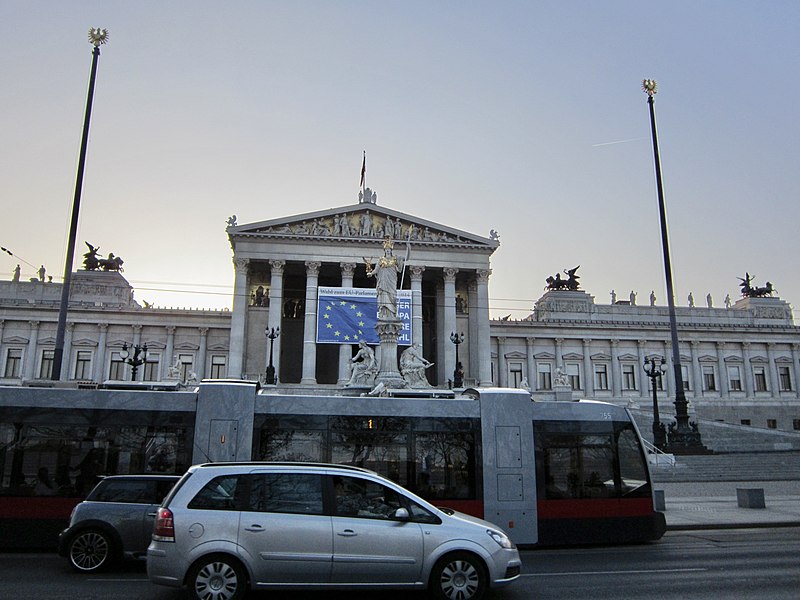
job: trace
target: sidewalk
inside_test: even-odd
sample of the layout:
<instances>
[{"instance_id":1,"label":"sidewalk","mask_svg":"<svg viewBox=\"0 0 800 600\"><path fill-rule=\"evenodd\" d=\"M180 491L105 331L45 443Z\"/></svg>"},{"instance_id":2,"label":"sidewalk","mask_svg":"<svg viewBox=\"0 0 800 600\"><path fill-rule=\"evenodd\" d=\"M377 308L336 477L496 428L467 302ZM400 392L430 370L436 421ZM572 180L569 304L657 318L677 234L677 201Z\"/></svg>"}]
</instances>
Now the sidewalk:
<instances>
[{"instance_id":1,"label":"sidewalk","mask_svg":"<svg viewBox=\"0 0 800 600\"><path fill-rule=\"evenodd\" d=\"M664 491L665 508L664 513L669 531L706 529L765 527L800 527L800 481L768 481L746 482L733 481L731 482L697 483L678 483L656 482L653 489ZM764 490L765 508L739 508L737 497L737 488L760 488Z\"/></svg>"}]
</instances>

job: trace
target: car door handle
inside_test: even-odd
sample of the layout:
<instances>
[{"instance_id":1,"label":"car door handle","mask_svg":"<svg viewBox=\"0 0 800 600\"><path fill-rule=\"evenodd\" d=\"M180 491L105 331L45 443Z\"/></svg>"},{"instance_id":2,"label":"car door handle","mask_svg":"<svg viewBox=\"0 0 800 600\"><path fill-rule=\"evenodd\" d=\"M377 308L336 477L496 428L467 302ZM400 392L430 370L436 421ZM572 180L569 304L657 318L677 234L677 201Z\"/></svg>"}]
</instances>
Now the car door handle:
<instances>
[{"instance_id":1,"label":"car door handle","mask_svg":"<svg viewBox=\"0 0 800 600\"><path fill-rule=\"evenodd\" d=\"M252 524L251 526L243 528L247 531L252 532L260 532L265 531L265 527L262 526L258 524Z\"/></svg>"},{"instance_id":2,"label":"car door handle","mask_svg":"<svg viewBox=\"0 0 800 600\"><path fill-rule=\"evenodd\" d=\"M358 534L354 531L350 529L345 530L337 533L338 536L347 537L352 537L357 535Z\"/></svg>"}]
</instances>

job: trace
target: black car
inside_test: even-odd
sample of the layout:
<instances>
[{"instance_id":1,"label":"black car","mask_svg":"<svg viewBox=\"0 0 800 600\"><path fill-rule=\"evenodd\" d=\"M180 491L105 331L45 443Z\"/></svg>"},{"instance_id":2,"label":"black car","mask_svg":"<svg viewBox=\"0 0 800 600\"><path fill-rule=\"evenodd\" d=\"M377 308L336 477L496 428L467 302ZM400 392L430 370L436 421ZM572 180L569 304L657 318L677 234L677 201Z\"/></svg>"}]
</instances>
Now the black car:
<instances>
[{"instance_id":1,"label":"black car","mask_svg":"<svg viewBox=\"0 0 800 600\"><path fill-rule=\"evenodd\" d=\"M163 499L178 480L179 476L163 475L122 475L107 477L97 484L84 501L75 507L70 517L69 527L59 534L59 554L68 558L72 567L79 572L93 572L106 567L120 559L145 559L157 510Z\"/></svg>"}]
</instances>

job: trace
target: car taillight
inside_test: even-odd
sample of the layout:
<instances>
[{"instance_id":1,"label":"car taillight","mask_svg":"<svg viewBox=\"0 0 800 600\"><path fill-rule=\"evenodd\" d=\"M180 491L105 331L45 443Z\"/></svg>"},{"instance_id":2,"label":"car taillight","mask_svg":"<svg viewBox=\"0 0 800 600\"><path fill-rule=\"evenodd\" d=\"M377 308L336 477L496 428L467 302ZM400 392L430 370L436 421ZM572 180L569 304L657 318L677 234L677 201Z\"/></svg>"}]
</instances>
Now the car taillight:
<instances>
[{"instance_id":1,"label":"car taillight","mask_svg":"<svg viewBox=\"0 0 800 600\"><path fill-rule=\"evenodd\" d=\"M175 542L175 535L173 515L171 511L167 508L161 507L158 511L155 521L152 537L153 541L171 542Z\"/></svg>"}]
</instances>

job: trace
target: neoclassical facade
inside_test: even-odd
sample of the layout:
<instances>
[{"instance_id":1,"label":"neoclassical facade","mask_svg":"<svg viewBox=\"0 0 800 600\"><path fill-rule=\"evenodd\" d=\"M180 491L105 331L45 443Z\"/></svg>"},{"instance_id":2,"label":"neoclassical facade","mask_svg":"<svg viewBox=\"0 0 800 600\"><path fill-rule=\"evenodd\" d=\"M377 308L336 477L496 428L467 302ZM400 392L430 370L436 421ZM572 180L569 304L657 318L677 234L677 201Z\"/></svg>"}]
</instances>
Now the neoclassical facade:
<instances>
[{"instance_id":1,"label":"neoclassical facade","mask_svg":"<svg viewBox=\"0 0 800 600\"><path fill-rule=\"evenodd\" d=\"M357 343L318 344L316 333L319 289L332 288L375 288L364 263L380 257L386 236L394 241L393 252L405 265L399 287L411 294L411 337L434 367L425 370L430 384L444 388L451 386L457 361L463 364L464 386L493 385L530 388L534 399L554 399L556 378L566 381L574 395L647 409L651 402L651 382L642 368L646 358L665 357L668 367L659 387L663 416L670 416L674 387L667 307L652 301L638 306L635 299L600 304L586 291L550 291L534 302L534 310L525 320L489 319L490 259L499 243L494 234L486 238L377 205L368 189L367 201L317 212L240 225L232 218L226 231L233 251L234 293L231 311L168 309L139 306L127 281L117 272L79 271L73 276L62 379L78 385L96 385L111 381L130 380L132 371L122 358L123 346L148 346L147 362L138 369L136 380L156 382L171 379L186 383L205 378L264 379L271 351L278 384L285 390L342 387L348 380ZM713 307L710 297L703 306L683 306L676 308L683 380L693 416L767 428L800 431L800 328L794 324L790 305L779 297L745 298ZM50 281L0 281L0 385L44 385L50 374L61 285ZM452 344L452 333L464 334L463 343ZM272 329L280 332L272 341L265 334ZM544 274L554 265L541 265Z\"/></svg>"},{"instance_id":2,"label":"neoclassical facade","mask_svg":"<svg viewBox=\"0 0 800 600\"><path fill-rule=\"evenodd\" d=\"M382 254L384 239L394 240L394 254L406 265L398 287L411 291L413 342L419 345L426 359L435 364L427 373L430 384L445 386L456 368L456 347L450 340L451 333L465 333L458 358L473 382L491 382L488 278L491 272L489 258L500 242L428 221L363 200L357 204L280 219L228 227L236 275L230 337L230 374L253 378L264 372L268 358L265 331L280 328L280 335L272 343L274 366L281 384L322 385L341 385L349 379L349 365L357 344L325 345L316 343L317 303L319 287L368 288L376 286L368 277L365 262Z\"/></svg>"}]
</instances>

